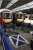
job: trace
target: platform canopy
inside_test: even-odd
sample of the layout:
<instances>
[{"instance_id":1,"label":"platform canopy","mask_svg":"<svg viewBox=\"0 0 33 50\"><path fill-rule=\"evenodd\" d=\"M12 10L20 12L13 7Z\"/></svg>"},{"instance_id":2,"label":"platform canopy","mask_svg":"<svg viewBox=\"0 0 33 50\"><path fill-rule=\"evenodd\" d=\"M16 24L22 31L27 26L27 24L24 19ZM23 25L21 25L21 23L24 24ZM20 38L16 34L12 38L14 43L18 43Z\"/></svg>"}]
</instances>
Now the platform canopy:
<instances>
[{"instance_id":1,"label":"platform canopy","mask_svg":"<svg viewBox=\"0 0 33 50\"><path fill-rule=\"evenodd\" d=\"M32 4L33 4L33 0L0 0L0 9L7 8L7 9L13 10L14 9L16 11L15 8L17 8L20 7L24 5L26 6L29 3L31 4L32 1ZM28 8L25 7L26 9L23 9L23 10L21 9L20 11L23 11L23 12L28 13L29 12L29 13L33 13L33 5L32 6L30 6L31 8L28 9ZM25 4L26 4L26 5ZM28 7L28 6L27 6ZM18 10L18 9L17 9ZM27 10L26 10L27 9Z\"/></svg>"}]
</instances>

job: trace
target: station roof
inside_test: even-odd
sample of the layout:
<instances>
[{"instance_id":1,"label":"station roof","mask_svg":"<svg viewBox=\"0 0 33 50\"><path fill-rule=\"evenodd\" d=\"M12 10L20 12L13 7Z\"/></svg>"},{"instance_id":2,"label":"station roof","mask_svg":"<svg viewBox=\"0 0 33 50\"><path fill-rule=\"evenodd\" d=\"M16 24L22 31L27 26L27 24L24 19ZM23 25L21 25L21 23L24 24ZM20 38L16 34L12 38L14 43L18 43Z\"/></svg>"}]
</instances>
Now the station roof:
<instances>
[{"instance_id":1,"label":"station roof","mask_svg":"<svg viewBox=\"0 0 33 50\"><path fill-rule=\"evenodd\" d=\"M33 0L0 0L0 9L6 8L11 10L24 5L25 4L26 4L33 1ZM26 13L31 13L29 12L33 13L33 8L32 8L25 10L20 10Z\"/></svg>"}]
</instances>

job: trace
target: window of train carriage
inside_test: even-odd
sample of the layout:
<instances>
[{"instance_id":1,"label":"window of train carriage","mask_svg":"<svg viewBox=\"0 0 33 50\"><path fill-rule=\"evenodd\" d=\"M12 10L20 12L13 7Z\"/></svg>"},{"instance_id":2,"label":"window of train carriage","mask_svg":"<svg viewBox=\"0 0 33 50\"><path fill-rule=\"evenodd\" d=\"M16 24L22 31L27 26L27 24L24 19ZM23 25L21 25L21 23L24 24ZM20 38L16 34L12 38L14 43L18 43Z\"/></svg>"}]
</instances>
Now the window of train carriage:
<instances>
[{"instance_id":1,"label":"window of train carriage","mask_svg":"<svg viewBox=\"0 0 33 50\"><path fill-rule=\"evenodd\" d=\"M0 12L0 16L1 18L1 14Z\"/></svg>"},{"instance_id":2,"label":"window of train carriage","mask_svg":"<svg viewBox=\"0 0 33 50\"><path fill-rule=\"evenodd\" d=\"M16 14L17 20L19 18L18 15L19 14Z\"/></svg>"},{"instance_id":3,"label":"window of train carriage","mask_svg":"<svg viewBox=\"0 0 33 50\"><path fill-rule=\"evenodd\" d=\"M3 13L1 13L1 17L3 17Z\"/></svg>"}]
</instances>

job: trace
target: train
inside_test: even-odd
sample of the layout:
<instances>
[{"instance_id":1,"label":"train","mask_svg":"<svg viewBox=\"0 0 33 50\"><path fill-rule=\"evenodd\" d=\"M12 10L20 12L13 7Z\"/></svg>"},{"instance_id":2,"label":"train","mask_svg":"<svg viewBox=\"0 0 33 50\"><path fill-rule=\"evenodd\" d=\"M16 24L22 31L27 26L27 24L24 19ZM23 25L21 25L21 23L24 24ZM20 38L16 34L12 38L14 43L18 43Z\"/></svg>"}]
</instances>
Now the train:
<instances>
[{"instance_id":1,"label":"train","mask_svg":"<svg viewBox=\"0 0 33 50\"><path fill-rule=\"evenodd\" d=\"M14 46L14 43L15 41L14 40L16 39L17 41L16 41L16 44L17 45L16 48L18 48L19 45L18 44L19 42L20 46L21 46L22 43L24 45L24 44L29 44L29 42L23 37L18 34L18 35L14 32L15 33L15 36L13 35L12 36L8 36L8 33L5 31L5 24L12 23L13 22L13 24L16 24L15 20L16 21L16 16L15 16L15 13L14 13L11 15L10 10L7 9L2 9L2 10L0 10L0 18L1 20L0 20L0 29L1 31L0 31L1 41L3 46L3 50L15 50L13 49L12 44ZM17 36L17 38L14 37ZM15 25L13 27L15 27ZM13 38L12 36L14 36ZM13 16L11 17L11 16ZM19 38L21 38L19 39ZM22 39L20 40L20 39ZM10 15L9 15L10 14ZM11 16L10 15L11 15ZM23 39L23 40L22 40Z\"/></svg>"}]
</instances>

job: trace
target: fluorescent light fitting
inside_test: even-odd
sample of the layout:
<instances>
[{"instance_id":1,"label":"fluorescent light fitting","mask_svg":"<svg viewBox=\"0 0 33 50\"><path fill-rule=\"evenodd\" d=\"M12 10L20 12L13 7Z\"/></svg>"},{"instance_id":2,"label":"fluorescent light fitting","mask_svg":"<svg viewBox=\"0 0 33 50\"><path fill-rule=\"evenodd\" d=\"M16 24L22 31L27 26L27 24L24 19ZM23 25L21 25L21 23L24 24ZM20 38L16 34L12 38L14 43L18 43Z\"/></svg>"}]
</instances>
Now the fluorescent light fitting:
<instances>
[{"instance_id":1,"label":"fluorescent light fitting","mask_svg":"<svg viewBox=\"0 0 33 50\"><path fill-rule=\"evenodd\" d=\"M33 8L33 1L31 2L30 2L21 6L11 10L14 12L15 11L25 10L28 9Z\"/></svg>"}]
</instances>

